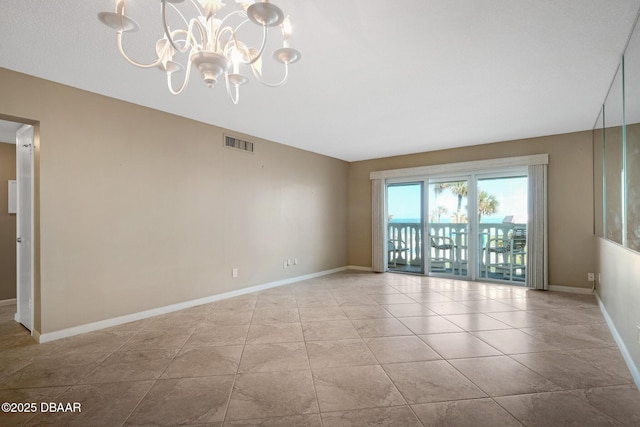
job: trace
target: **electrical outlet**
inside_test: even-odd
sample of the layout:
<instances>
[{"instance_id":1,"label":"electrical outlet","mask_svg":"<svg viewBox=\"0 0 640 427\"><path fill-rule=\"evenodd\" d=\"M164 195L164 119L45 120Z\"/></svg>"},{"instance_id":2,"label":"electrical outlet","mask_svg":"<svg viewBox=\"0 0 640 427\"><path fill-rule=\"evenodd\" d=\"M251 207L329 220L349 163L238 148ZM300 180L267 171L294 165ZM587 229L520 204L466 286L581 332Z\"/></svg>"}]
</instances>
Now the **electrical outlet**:
<instances>
[{"instance_id":1,"label":"electrical outlet","mask_svg":"<svg viewBox=\"0 0 640 427\"><path fill-rule=\"evenodd\" d=\"M291 258L290 258L288 259L287 260L287 264L288 266L292 266L293 264Z\"/></svg>"},{"instance_id":2,"label":"electrical outlet","mask_svg":"<svg viewBox=\"0 0 640 427\"><path fill-rule=\"evenodd\" d=\"M238 276L238 270L237 268L233 268L232 271L232 278L237 278Z\"/></svg>"},{"instance_id":3,"label":"electrical outlet","mask_svg":"<svg viewBox=\"0 0 640 427\"><path fill-rule=\"evenodd\" d=\"M588 281L590 282L594 282L595 280L595 274L593 273L588 273Z\"/></svg>"},{"instance_id":4,"label":"electrical outlet","mask_svg":"<svg viewBox=\"0 0 640 427\"><path fill-rule=\"evenodd\" d=\"M298 258L294 258L294 265L298 265Z\"/></svg>"},{"instance_id":5,"label":"electrical outlet","mask_svg":"<svg viewBox=\"0 0 640 427\"><path fill-rule=\"evenodd\" d=\"M287 260L284 260L283 264L283 268L285 269L288 268L288 264Z\"/></svg>"}]
</instances>

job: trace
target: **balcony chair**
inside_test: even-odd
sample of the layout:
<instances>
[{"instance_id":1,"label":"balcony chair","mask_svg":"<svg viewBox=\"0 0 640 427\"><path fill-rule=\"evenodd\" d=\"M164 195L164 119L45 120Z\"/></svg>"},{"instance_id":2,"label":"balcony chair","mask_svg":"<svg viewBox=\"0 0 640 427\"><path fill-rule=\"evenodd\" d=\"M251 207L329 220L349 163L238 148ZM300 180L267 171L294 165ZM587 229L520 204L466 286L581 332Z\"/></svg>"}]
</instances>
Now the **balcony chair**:
<instances>
[{"instance_id":1,"label":"balcony chair","mask_svg":"<svg viewBox=\"0 0 640 427\"><path fill-rule=\"evenodd\" d=\"M444 236L432 236L430 238L431 251L430 262L430 270L432 271L436 269L446 272L448 268L451 268L453 273L454 259L454 251L455 245L452 238Z\"/></svg>"},{"instance_id":2,"label":"balcony chair","mask_svg":"<svg viewBox=\"0 0 640 427\"><path fill-rule=\"evenodd\" d=\"M508 232L506 236L488 239L485 247L484 262L485 278L488 278L492 268L496 273L500 272L503 276L508 275L506 280L513 280L514 271L526 269L525 259L526 253L526 228L514 228Z\"/></svg>"},{"instance_id":3,"label":"balcony chair","mask_svg":"<svg viewBox=\"0 0 640 427\"><path fill-rule=\"evenodd\" d=\"M456 270L458 275L466 275L468 259L468 248L467 241L468 233L465 226L464 228L453 230L451 232L451 238L454 243L454 249L453 254L454 258L453 273L456 274Z\"/></svg>"},{"instance_id":4,"label":"balcony chair","mask_svg":"<svg viewBox=\"0 0 640 427\"><path fill-rule=\"evenodd\" d=\"M390 268L393 262L393 268L397 268L397 264L398 260L404 258L405 264L408 264L409 258L408 254L410 249L403 240L397 239L388 239L388 263Z\"/></svg>"},{"instance_id":5,"label":"balcony chair","mask_svg":"<svg viewBox=\"0 0 640 427\"><path fill-rule=\"evenodd\" d=\"M511 281L513 278L513 274L519 270L522 270L523 277L526 269L526 242L527 244L526 228L514 228L511 235L510 267L509 276Z\"/></svg>"}]
</instances>

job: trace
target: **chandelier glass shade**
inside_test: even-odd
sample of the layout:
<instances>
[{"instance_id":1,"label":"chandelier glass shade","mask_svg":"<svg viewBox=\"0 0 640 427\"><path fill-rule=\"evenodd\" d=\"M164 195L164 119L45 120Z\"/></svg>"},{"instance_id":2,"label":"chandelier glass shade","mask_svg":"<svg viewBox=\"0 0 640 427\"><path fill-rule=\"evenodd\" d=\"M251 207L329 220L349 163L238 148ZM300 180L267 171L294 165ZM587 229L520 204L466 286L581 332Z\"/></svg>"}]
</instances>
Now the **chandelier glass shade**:
<instances>
[{"instance_id":1,"label":"chandelier glass shade","mask_svg":"<svg viewBox=\"0 0 640 427\"><path fill-rule=\"evenodd\" d=\"M126 0L115 0L115 12L102 12L98 14L99 21L116 30L116 43L121 54L129 63L142 68L158 68L166 72L168 89L174 96L182 93L188 85L192 66L197 70L208 87L212 88L220 81L224 82L228 95L234 104L238 104L240 86L248 82L250 78L240 73L240 67L249 68L257 81L269 87L283 86L288 79L289 65L301 59L300 51L290 47L291 25L280 8L265 0L249 3L244 0L231 0L233 4L228 6L220 0L160 0L160 15L164 34L155 43L156 59L148 63L143 63L133 60L123 49L123 33L138 31L140 27L135 20L125 14ZM283 65L283 77L277 82L268 82L262 73L263 54L266 49L270 27L281 26L282 44L271 53L274 60ZM261 37L242 29L248 22L261 28ZM196 16L189 18L177 5L184 2L191 4L186 7ZM250 35L256 44L252 46L243 38ZM219 17L226 9L232 9L225 16ZM174 28L170 27L169 16L171 16ZM182 81L177 77L182 74ZM174 80L178 80L176 88Z\"/></svg>"}]
</instances>

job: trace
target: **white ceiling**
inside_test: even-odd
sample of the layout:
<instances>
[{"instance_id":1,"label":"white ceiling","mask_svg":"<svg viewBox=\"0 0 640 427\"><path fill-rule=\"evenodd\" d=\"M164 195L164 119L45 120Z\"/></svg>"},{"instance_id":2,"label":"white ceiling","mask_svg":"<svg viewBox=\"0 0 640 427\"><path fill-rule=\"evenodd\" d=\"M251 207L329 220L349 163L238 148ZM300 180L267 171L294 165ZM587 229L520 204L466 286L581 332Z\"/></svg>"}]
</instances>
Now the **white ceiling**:
<instances>
[{"instance_id":1,"label":"white ceiling","mask_svg":"<svg viewBox=\"0 0 640 427\"><path fill-rule=\"evenodd\" d=\"M234 107L221 86L209 91L195 72L188 88L181 96L169 95L162 71L137 69L124 61L116 49L114 32L97 21L97 12L113 10L113 0L3 1L0 22L0 67L10 69L292 146L350 161L591 129L608 88L640 6L640 0L401 0L393 2L378 0L273 0L290 16L295 28L291 45L302 52L302 60L292 66L288 84L278 89L267 88L254 81L243 87L240 104ZM152 59L154 39L158 39L159 6L153 2L128 0L129 13L141 26L141 32L127 36L126 47L142 61Z\"/></svg>"}]
</instances>

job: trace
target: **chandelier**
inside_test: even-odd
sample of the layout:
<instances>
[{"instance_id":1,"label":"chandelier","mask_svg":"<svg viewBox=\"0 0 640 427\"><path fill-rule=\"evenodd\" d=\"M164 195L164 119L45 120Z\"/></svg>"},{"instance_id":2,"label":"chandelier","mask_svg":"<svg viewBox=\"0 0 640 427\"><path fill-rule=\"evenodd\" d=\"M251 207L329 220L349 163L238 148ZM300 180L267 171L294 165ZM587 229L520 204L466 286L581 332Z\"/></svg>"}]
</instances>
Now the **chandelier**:
<instances>
[{"instance_id":1,"label":"chandelier","mask_svg":"<svg viewBox=\"0 0 640 427\"><path fill-rule=\"evenodd\" d=\"M212 88L220 79L224 79L228 95L235 105L239 102L239 87L248 82L249 78L240 73L240 66L250 68L256 80L269 87L276 87L284 85L288 79L289 65L301 59L301 53L290 46L291 26L288 17L285 17L281 9L265 0L257 0L252 4L242 0L233 0L235 8L227 6L219 0L188 0L196 16L188 19L176 5L186 0L161 0L160 8L161 20L164 33L155 44L156 59L150 63L140 63L130 58L125 52L123 46L123 33L137 31L140 27L134 20L125 14L125 0L115 0L115 12L102 12L98 14L99 21L116 30L116 40L119 51L129 63L142 68L158 68L166 72L168 89L174 96L182 93L188 84L192 65L198 70L208 87ZM273 58L284 66L284 75L280 81L268 83L262 73L262 57L267 45L268 27L280 26L282 31L282 46L273 51ZM242 28L250 21L262 28L262 37L252 34L258 43L253 48L245 41L241 40L241 36L248 36ZM174 75L184 74L181 83L174 87ZM233 9L222 18L217 15L226 8ZM171 24L178 24L179 28L171 28L167 15L172 17Z\"/></svg>"}]
</instances>

